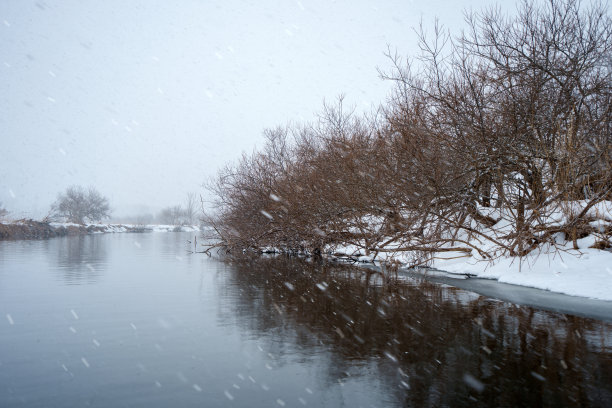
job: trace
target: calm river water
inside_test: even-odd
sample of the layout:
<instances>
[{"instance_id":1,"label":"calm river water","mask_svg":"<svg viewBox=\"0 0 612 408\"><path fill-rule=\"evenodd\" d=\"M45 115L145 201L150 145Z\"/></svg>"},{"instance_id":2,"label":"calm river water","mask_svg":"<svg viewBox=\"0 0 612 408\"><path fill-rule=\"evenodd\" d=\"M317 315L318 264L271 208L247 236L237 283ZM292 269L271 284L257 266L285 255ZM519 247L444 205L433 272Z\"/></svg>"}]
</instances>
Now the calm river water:
<instances>
[{"instance_id":1,"label":"calm river water","mask_svg":"<svg viewBox=\"0 0 612 408\"><path fill-rule=\"evenodd\" d=\"M0 242L0 407L191 407L257 407L546 406L612 406L612 325L603 321L544 311L497 300L437 283L412 281L402 286L378 287L361 271L283 259L223 263L201 254L189 254L187 240L194 235L179 233L84 235L40 241Z\"/></svg>"}]
</instances>

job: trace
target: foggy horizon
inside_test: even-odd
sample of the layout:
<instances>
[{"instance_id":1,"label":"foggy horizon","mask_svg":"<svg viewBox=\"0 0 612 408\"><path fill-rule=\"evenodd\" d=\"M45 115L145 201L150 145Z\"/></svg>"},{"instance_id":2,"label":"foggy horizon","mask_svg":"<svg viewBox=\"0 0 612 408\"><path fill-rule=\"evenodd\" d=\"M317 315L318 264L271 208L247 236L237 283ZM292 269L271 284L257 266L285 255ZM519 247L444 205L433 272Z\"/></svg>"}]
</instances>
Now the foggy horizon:
<instances>
[{"instance_id":1,"label":"foggy horizon","mask_svg":"<svg viewBox=\"0 0 612 408\"><path fill-rule=\"evenodd\" d=\"M7 1L0 4L0 44L3 51L0 68L3 93L0 97L3 155L0 171L0 201L13 218L45 216L57 195L71 185L93 186L109 199L115 217L157 212L164 207L181 203L188 192L206 194L201 185L221 167L262 145L264 129L314 119L324 100L331 101L344 93L347 105L365 113L384 101L392 85L381 80L376 69L390 70L390 62L384 55L388 47L403 57L417 55L415 28L421 19L430 32L436 17L456 36L463 25L463 10L496 5L496 1L462 2L429 1L425 3L393 1L377 4L362 2L290 1L272 5L237 1L219 3L188 1L175 5L149 1L65 2Z\"/></svg>"}]
</instances>

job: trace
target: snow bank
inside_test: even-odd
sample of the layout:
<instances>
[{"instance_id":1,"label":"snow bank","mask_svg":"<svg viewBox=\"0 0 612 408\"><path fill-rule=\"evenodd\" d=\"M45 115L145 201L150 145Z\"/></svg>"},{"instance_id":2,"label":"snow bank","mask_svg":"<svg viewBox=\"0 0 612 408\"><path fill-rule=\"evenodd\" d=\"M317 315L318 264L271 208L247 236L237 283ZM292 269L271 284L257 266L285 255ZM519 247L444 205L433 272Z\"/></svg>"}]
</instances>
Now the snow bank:
<instances>
[{"instance_id":1,"label":"snow bank","mask_svg":"<svg viewBox=\"0 0 612 408\"><path fill-rule=\"evenodd\" d=\"M473 258L460 258L449 260L435 260L432 267L449 273L474 275L481 278L494 279L500 282L536 288L576 296L612 301L612 252L587 248L579 251L570 250L566 252L531 254L521 259L513 257L505 257L492 262L481 261Z\"/></svg>"},{"instance_id":2,"label":"snow bank","mask_svg":"<svg viewBox=\"0 0 612 408\"><path fill-rule=\"evenodd\" d=\"M514 257L502 257L492 261L487 261L460 253L446 253L442 254L429 265L436 272L443 272L447 275L468 276L496 280L500 282L545 290L570 295L602 300L612 301L612 252L585 247L590 240L589 236L581 241L584 248L576 250L564 247L562 251L533 253L522 258ZM353 261L379 264L395 260L401 265L410 264L409 253L379 256L375 261L371 255L365 256L354 246L339 247L333 256L347 258L347 254Z\"/></svg>"},{"instance_id":3,"label":"snow bank","mask_svg":"<svg viewBox=\"0 0 612 408\"><path fill-rule=\"evenodd\" d=\"M146 228L150 228L154 232L191 232L200 231L200 228L197 226L186 226L164 225L147 225Z\"/></svg>"},{"instance_id":4,"label":"snow bank","mask_svg":"<svg viewBox=\"0 0 612 408\"><path fill-rule=\"evenodd\" d=\"M601 240L600 233L612 226L612 202L606 201L593 206L589 211L590 223L596 232L576 241L578 249L574 249L573 242L561 234L556 238L555 247L550 244L543 244L525 256L519 257L500 254L492 243L464 232L457 235L459 242L469 242L493 256L493 260L485 259L474 250L465 252L438 252L430 254L427 262L420 264L439 271L457 275L493 279L505 283L541 289L564 294L602 300L612 301L612 249L596 249L596 243ZM386 247L391 252L365 253L364 246L350 245L338 245L328 252L331 257L342 258L355 262L370 262L401 267L418 264L420 260L418 253L407 251L401 251L394 242ZM501 240L503 235L510 232L501 221L494 226L483 230L487 234ZM581 211L586 202L571 202L566 204L570 209L564 213ZM561 225L566 222L565 215L560 212L551 216L550 224L557 222ZM451 244L440 246L449 250Z\"/></svg>"}]
</instances>

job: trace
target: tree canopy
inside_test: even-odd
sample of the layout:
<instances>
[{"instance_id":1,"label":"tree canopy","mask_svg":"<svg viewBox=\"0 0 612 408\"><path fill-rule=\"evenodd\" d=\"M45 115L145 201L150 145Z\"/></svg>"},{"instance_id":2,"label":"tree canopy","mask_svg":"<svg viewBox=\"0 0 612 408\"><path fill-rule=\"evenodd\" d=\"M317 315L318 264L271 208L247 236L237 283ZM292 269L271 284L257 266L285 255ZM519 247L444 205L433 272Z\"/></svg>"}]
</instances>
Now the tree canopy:
<instances>
[{"instance_id":1,"label":"tree canopy","mask_svg":"<svg viewBox=\"0 0 612 408\"><path fill-rule=\"evenodd\" d=\"M81 186L72 186L67 188L65 192L58 194L58 198L52 206L50 215L54 218L60 218L73 223L83 224L87 221L91 222L100 221L110 216L110 208L108 199L100 194L95 188L89 187L87 190Z\"/></svg>"}]
</instances>

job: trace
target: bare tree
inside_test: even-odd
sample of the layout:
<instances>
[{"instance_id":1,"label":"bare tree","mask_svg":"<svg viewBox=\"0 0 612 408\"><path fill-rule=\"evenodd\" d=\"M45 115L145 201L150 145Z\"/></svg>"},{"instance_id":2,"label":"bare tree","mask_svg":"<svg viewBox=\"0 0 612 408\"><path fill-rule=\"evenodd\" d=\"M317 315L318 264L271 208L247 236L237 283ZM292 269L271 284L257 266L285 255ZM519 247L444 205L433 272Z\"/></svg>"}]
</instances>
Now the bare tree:
<instances>
[{"instance_id":1,"label":"bare tree","mask_svg":"<svg viewBox=\"0 0 612 408\"><path fill-rule=\"evenodd\" d=\"M196 194L191 192L186 195L184 214L184 220L186 224L190 225L194 225L198 220L198 216L199 212L198 207L200 204Z\"/></svg>"},{"instance_id":2,"label":"bare tree","mask_svg":"<svg viewBox=\"0 0 612 408\"><path fill-rule=\"evenodd\" d=\"M8 214L9 212L3 206L1 201L0 204L0 220L4 219Z\"/></svg>"},{"instance_id":3,"label":"bare tree","mask_svg":"<svg viewBox=\"0 0 612 408\"><path fill-rule=\"evenodd\" d=\"M396 94L388 110L389 130L414 149L404 150L404 161L412 164L416 171L411 176L429 188L434 195L425 200L427 212L442 230L479 235L507 254L523 256L544 243L555 244L555 234L563 233L574 238L589 232L589 209L609 197L612 189L611 92L612 24L605 5L594 3L585 8L576 0L553 0L543 3L526 0L521 3L516 17L506 17L497 8L467 15L468 31L458 38L452 38L437 25L432 37L420 30L420 64L404 63L397 56L389 55L395 63L396 71L383 77L397 82ZM551 215L562 211L564 202L586 199L573 214L569 212L561 223ZM433 166L442 177L418 177L432 173ZM490 230L502 218L504 228ZM480 212L494 204L496 211ZM482 228L488 228L490 233L483 237ZM432 162L431 151L437 152Z\"/></svg>"},{"instance_id":4,"label":"bare tree","mask_svg":"<svg viewBox=\"0 0 612 408\"><path fill-rule=\"evenodd\" d=\"M56 201L51 208L51 216L56 219L59 218L76 223L83 224L87 221L94 222L110 217L110 208L108 199L100 194L95 188L91 187L86 190L80 186L70 186L64 193L60 193Z\"/></svg>"},{"instance_id":5,"label":"bare tree","mask_svg":"<svg viewBox=\"0 0 612 408\"><path fill-rule=\"evenodd\" d=\"M162 209L157 217L158 221L163 224L172 225L180 225L184 224L185 212L183 208L179 204L174 206L170 206Z\"/></svg>"},{"instance_id":6,"label":"bare tree","mask_svg":"<svg viewBox=\"0 0 612 408\"><path fill-rule=\"evenodd\" d=\"M146 214L140 214L135 217L135 223L139 225L145 225L152 224L154 219L154 218L153 214L149 213L144 213Z\"/></svg>"}]
</instances>

